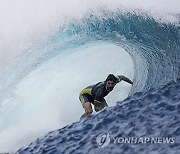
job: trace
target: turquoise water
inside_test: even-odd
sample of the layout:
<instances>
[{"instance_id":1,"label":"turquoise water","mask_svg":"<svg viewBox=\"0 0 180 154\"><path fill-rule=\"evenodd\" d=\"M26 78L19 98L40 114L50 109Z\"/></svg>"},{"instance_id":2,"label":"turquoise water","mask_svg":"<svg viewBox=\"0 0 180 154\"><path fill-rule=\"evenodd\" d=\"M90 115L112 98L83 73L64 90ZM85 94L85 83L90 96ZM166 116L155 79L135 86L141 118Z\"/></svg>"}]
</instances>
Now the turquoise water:
<instances>
[{"instance_id":1,"label":"turquoise water","mask_svg":"<svg viewBox=\"0 0 180 154\"><path fill-rule=\"evenodd\" d=\"M79 120L79 116L84 112L79 103L78 97L80 90L90 84L104 80L109 73L119 74L123 74L132 79L134 83L132 87L123 83L117 86L117 88L107 99L109 105L115 107L106 110L96 116L95 124L86 125L90 129L98 124L98 118L108 115L111 109L114 115L119 115L123 108L130 108L130 104L138 106L136 108L139 112L132 109L122 111L128 113L129 116L123 118L128 120L127 129L139 129L138 134L141 129L130 125L131 121L131 114L141 112L145 114L151 107L150 101L155 104L152 112L156 112L158 104L162 104L162 115L166 114L167 110L166 106L169 106L169 100L177 102L172 111L175 117L170 117L167 113L166 119L170 118L175 118L175 123L172 127L178 130L177 122L179 122L179 93L179 82L177 81L180 76L180 46L179 25L174 23L161 22L150 16L145 13L139 12L129 12L123 13L120 11L113 12L105 10L101 10L101 16L91 14L81 19L81 22L73 21L61 27L47 40L38 44L21 55L12 67L6 69L0 79L1 87L1 92L0 96L1 104L0 135L3 139L0 143L1 151L14 151L51 131L69 125L62 130L52 133L53 142L43 139L34 143L34 146L41 147L41 141L47 145L47 149L51 148L48 144L52 143L56 151L69 153L67 149L72 152L74 150L63 145L77 141L69 139L60 141L64 148L63 150L56 147L57 142L54 138L60 138L55 134L64 131L63 138L72 130L67 127L79 128L82 133L87 133L85 127L81 122L71 125L72 122ZM169 88L172 86L167 83L174 81L172 84L175 88L170 95L163 93L161 88L165 85ZM112 117L114 127L112 131L109 126L109 134L117 130L121 125L121 121ZM90 144L88 147L94 147L96 144L93 137L103 130L98 127L92 137L92 143L82 143L83 145ZM152 132L161 135L160 132L168 127L171 123L167 119L164 129L161 125ZM138 122L143 130L150 126L150 122L145 123ZM157 98L148 91L154 87L160 92L157 92ZM173 144L172 146L168 146L167 149L177 151L177 144ZM129 96L127 106L126 101L118 104L126 104L124 105L116 105L116 101L122 101ZM129 146L123 145L122 152L126 151L130 153ZM111 121L106 120L102 122L103 129ZM147 108L139 108L142 104L141 100L145 101ZM159 119L154 118L152 124L159 123ZM88 153L83 147L78 153ZM86 120L84 124L91 122L93 116ZM136 115L134 121L138 121L140 115ZM156 146L150 145L149 148L154 148L158 151ZM105 152L110 153L111 145ZM148 121L148 117L145 117L144 121ZM140 97L137 96L137 92L140 92ZM147 101L143 100L148 95ZM33 150L30 145L29 149ZM150 135L145 133L142 135ZM91 134L87 134L86 138ZM179 135L175 133L174 136ZM120 135L115 133L114 135Z\"/></svg>"}]
</instances>

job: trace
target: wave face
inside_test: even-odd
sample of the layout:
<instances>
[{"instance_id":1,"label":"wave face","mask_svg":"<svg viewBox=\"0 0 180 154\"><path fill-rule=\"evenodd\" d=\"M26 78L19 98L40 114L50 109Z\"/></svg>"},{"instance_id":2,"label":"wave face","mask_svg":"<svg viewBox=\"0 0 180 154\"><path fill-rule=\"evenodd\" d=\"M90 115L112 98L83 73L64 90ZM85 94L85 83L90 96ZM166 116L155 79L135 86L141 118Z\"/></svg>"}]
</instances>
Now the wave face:
<instances>
[{"instance_id":1,"label":"wave face","mask_svg":"<svg viewBox=\"0 0 180 154\"><path fill-rule=\"evenodd\" d=\"M175 26L170 24L165 24L156 22L155 19L151 18L146 15L140 15L129 13L123 14L114 13L106 16L107 17L100 19L93 17L83 23L87 24L83 27L78 27L79 30L83 28L82 32L86 32L89 36L98 40L109 41L123 47L131 56L133 60L134 65L135 73L134 85L131 92L134 93L140 91L144 91L149 89L153 87L158 87L178 78L180 74L179 68L180 64L179 60L180 58L179 53L180 45L179 30L179 26Z\"/></svg>"},{"instance_id":2,"label":"wave face","mask_svg":"<svg viewBox=\"0 0 180 154\"><path fill-rule=\"evenodd\" d=\"M57 129L78 120L80 115L83 111L78 100L78 96L81 89L100 80L104 80L109 73L119 74L123 74L132 79L134 83L132 89L128 84L121 83L113 93L106 98L110 105L114 105L116 101L121 101L128 97L138 92L148 91L152 88L158 88L172 81L176 81L180 76L180 44L179 25L161 21L156 19L145 13L139 12L118 11L114 12L101 9L99 14L94 14L90 13L79 21L73 21L70 23L59 26L57 31L54 32L49 39L38 44L29 49L16 60L13 66L5 70L0 79L1 86L0 88L1 92L0 97L1 105L0 128L0 138L4 138L0 142L1 151L3 152L16 150L26 144L30 143L38 137L43 135L52 130ZM120 112L115 110L114 114ZM106 122L102 124L105 126Z\"/></svg>"},{"instance_id":3,"label":"wave face","mask_svg":"<svg viewBox=\"0 0 180 154\"><path fill-rule=\"evenodd\" d=\"M98 153L129 153L127 154L136 153L162 153L166 154L171 153L179 153L180 151L179 147L180 141L180 129L179 125L180 119L179 115L180 113L180 79L178 79L176 83L172 82L161 88L157 89L153 89L147 92L140 92L127 99L122 103L118 102L116 106L106 109L96 116L90 116L84 120L77 122L58 130L49 133L44 137L39 139L27 146L17 151L18 154L29 153Z\"/></svg>"},{"instance_id":4,"label":"wave face","mask_svg":"<svg viewBox=\"0 0 180 154\"><path fill-rule=\"evenodd\" d=\"M179 59L180 59L179 52L180 47L179 30L179 26L174 24L166 23L160 23L151 17L146 14L135 13L114 13L105 11L101 11L103 12L100 17L91 15L80 22L75 23L75 22L65 26L59 30L51 40L43 44L38 45L38 47L32 49L22 56L19 63L11 70L6 71L6 75L9 77L7 81L7 77L1 79L2 84L6 86L10 84L6 82L13 82L9 78L13 78L17 73L16 67L19 69L20 73L18 77L18 81L22 79L34 69L44 62L60 54L67 52L71 53L76 51L71 51L72 48L77 48L81 46L90 44L88 48L102 42L105 43L109 43L123 48L131 57L133 61L135 72L134 81L135 83L133 87L131 92L134 93L138 91L142 91L147 90L153 87L158 87L178 78L180 73L179 68L180 64ZM35 58L32 56L38 56Z\"/></svg>"}]
</instances>

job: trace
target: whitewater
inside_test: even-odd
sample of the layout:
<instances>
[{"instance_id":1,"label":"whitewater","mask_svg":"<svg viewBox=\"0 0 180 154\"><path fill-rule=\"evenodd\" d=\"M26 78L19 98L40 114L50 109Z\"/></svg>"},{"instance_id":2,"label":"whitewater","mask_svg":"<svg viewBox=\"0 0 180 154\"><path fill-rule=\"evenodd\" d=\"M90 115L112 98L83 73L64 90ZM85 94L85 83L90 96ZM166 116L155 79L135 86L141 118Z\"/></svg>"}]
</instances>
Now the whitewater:
<instances>
[{"instance_id":1,"label":"whitewater","mask_svg":"<svg viewBox=\"0 0 180 154\"><path fill-rule=\"evenodd\" d=\"M94 1L89 2L80 0L68 2L64 1L27 1L20 0L14 1L0 2L0 13L4 15L0 20L0 128L0 153L7 152L15 152L19 149L42 137L49 132L59 129L78 121L83 112L83 109L78 99L79 93L82 89L88 86L104 80L111 73L118 75L122 74L134 81L133 86L123 82L117 85L113 91L105 98L110 107L116 107L116 103L124 100L129 97L135 100L132 96L138 92L143 95L149 90L153 88L157 89L173 81L178 90L178 80L180 77L180 58L179 54L180 46L180 36L178 7L174 4L162 6L158 3L144 1L140 3L127 1L117 1L113 3L108 1ZM81 122L77 123L78 127L82 126ZM93 113L95 117L101 114ZM124 104L130 104L126 100ZM165 6L169 6L168 10ZM102 112L106 112L112 108Z\"/></svg>"}]
</instances>

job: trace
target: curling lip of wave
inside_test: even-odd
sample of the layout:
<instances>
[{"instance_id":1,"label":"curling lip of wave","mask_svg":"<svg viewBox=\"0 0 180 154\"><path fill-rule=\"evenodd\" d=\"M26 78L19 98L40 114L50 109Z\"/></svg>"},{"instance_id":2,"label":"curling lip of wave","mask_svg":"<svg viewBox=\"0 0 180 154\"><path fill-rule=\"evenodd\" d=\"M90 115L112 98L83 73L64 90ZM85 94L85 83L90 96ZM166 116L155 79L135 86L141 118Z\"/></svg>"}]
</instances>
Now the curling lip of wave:
<instances>
[{"instance_id":1,"label":"curling lip of wave","mask_svg":"<svg viewBox=\"0 0 180 154\"><path fill-rule=\"evenodd\" d=\"M61 53L66 52L70 49L99 40L110 42L118 45L123 47L131 56L134 62L135 68L135 83L131 93L139 91L147 90L152 87L158 87L178 78L180 76L179 71L179 64L180 58L178 53L180 45L179 27L172 24L159 23L152 18L145 14L140 15L135 13L125 13L127 14L111 13L109 14L105 12L103 17L100 18L95 16L92 16L83 20L83 24L75 23L66 27L54 36L52 40L44 44L43 44L22 56L21 60L15 67L10 70L8 70L5 76L8 78L1 79L1 82L4 86L7 92L9 87L13 84L17 84L22 78L29 74L32 70L36 68L45 61L46 61ZM28 57L32 57L28 61L27 60ZM0 95L4 94L2 90ZM141 84L138 82L141 81Z\"/></svg>"}]
</instances>

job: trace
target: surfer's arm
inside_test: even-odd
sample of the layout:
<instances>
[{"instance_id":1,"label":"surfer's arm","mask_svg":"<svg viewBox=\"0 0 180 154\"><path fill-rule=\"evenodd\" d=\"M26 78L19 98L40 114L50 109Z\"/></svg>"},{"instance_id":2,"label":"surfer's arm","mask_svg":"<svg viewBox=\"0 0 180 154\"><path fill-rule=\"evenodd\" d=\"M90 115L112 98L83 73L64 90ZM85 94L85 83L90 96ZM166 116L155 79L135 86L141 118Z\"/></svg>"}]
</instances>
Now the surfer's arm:
<instances>
[{"instance_id":1,"label":"surfer's arm","mask_svg":"<svg viewBox=\"0 0 180 154\"><path fill-rule=\"evenodd\" d=\"M107 104L105 99L104 98L104 94L102 89L103 88L99 89L95 92L97 93L94 93L94 105L98 107L98 106L101 107L108 106L108 104Z\"/></svg>"},{"instance_id":2,"label":"surfer's arm","mask_svg":"<svg viewBox=\"0 0 180 154\"><path fill-rule=\"evenodd\" d=\"M106 106L107 106L109 105L105 102L107 101L102 101L102 102L95 100L94 101L94 105L98 105L97 106L104 104Z\"/></svg>"},{"instance_id":3,"label":"surfer's arm","mask_svg":"<svg viewBox=\"0 0 180 154\"><path fill-rule=\"evenodd\" d=\"M124 81L128 83L133 84L133 82L128 78L122 75L118 75L117 78L119 79L118 82L118 83L123 80Z\"/></svg>"},{"instance_id":4,"label":"surfer's arm","mask_svg":"<svg viewBox=\"0 0 180 154\"><path fill-rule=\"evenodd\" d=\"M104 98L102 102L95 100L94 101L94 110L97 112L101 110L105 107L108 106L108 105L105 100Z\"/></svg>"},{"instance_id":5,"label":"surfer's arm","mask_svg":"<svg viewBox=\"0 0 180 154\"><path fill-rule=\"evenodd\" d=\"M103 102L97 101L99 100L94 100L94 105L99 105Z\"/></svg>"}]
</instances>

